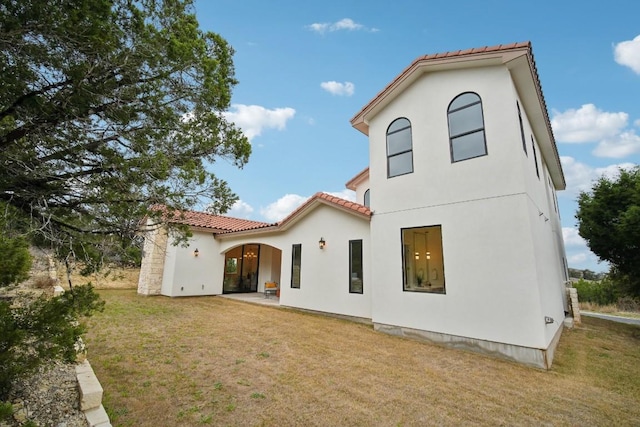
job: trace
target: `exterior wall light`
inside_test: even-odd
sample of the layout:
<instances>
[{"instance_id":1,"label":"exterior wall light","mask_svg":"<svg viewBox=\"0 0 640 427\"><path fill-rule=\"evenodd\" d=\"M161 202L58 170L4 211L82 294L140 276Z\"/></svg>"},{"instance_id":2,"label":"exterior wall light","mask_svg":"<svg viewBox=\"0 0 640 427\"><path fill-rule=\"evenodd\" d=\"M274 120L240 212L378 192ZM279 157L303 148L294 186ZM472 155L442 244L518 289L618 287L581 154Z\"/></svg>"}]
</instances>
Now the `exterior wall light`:
<instances>
[{"instance_id":1,"label":"exterior wall light","mask_svg":"<svg viewBox=\"0 0 640 427\"><path fill-rule=\"evenodd\" d=\"M319 241L319 247L320 249L324 249L326 245L326 244L325 240L321 237Z\"/></svg>"},{"instance_id":2,"label":"exterior wall light","mask_svg":"<svg viewBox=\"0 0 640 427\"><path fill-rule=\"evenodd\" d=\"M193 253L194 257L198 257L199 255L199 250L196 248Z\"/></svg>"}]
</instances>

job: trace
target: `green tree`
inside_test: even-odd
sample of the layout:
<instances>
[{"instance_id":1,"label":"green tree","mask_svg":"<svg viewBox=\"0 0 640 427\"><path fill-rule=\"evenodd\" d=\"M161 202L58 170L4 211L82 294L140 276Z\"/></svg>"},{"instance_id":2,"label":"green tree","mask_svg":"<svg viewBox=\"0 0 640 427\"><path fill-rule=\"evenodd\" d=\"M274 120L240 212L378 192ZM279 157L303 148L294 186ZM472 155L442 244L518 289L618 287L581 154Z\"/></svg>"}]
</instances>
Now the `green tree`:
<instances>
[{"instance_id":1,"label":"green tree","mask_svg":"<svg viewBox=\"0 0 640 427\"><path fill-rule=\"evenodd\" d=\"M609 262L612 267L612 276L625 285L626 291L636 296L640 296L640 167L636 166L633 170L620 170L617 178L611 179L604 176L597 180L590 192L582 192L578 198L578 210L576 216L579 223L579 233L587 242L591 250L601 259Z\"/></svg>"},{"instance_id":2,"label":"green tree","mask_svg":"<svg viewBox=\"0 0 640 427\"><path fill-rule=\"evenodd\" d=\"M235 81L231 47L220 35L200 30L192 0L3 0L0 4L0 165L0 210L1 236L17 240L1 240L0 256L16 256L24 247L24 240L53 249L61 261L73 255L91 269L98 268L107 261L134 262L140 256L136 236L143 218L160 222L176 213L200 204L209 206L213 212L225 212L237 199L224 181L213 174L212 165L221 158L241 168L248 160L252 147L239 129L225 120L224 112L229 106ZM76 320L101 306L91 287L76 287L62 296L14 304L0 300L0 395L5 395L11 379L51 357L72 358L72 347L83 328ZM19 280L16 275L4 281Z\"/></svg>"},{"instance_id":3,"label":"green tree","mask_svg":"<svg viewBox=\"0 0 640 427\"><path fill-rule=\"evenodd\" d=\"M28 249L28 241L23 237L18 237L14 238L4 235L0 235L0 287L18 283L28 278L28 274L32 263L32 259Z\"/></svg>"},{"instance_id":4,"label":"green tree","mask_svg":"<svg viewBox=\"0 0 640 427\"><path fill-rule=\"evenodd\" d=\"M159 219L160 215L187 209L199 203L208 204L214 212L225 212L237 199L224 181L211 172L212 164L221 157L241 168L247 161L251 150L249 142L239 129L225 120L223 113L229 106L234 84L233 49L220 35L200 30L192 0L5 0L0 5L0 65L3 83L0 87L0 200L14 207L30 220L30 233L41 244L52 245L63 259L70 252L83 257L85 262L98 265L107 258L122 259L136 252L131 246L141 218ZM169 208L161 212L150 208L159 204Z\"/></svg>"}]
</instances>

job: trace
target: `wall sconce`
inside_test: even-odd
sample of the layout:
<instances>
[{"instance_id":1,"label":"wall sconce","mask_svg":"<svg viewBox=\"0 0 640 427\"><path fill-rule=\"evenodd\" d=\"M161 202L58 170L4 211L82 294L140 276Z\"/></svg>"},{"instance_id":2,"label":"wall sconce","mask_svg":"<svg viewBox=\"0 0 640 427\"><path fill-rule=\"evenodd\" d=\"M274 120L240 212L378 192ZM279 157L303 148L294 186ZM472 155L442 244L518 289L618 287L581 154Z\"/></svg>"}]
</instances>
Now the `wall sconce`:
<instances>
[{"instance_id":1,"label":"wall sconce","mask_svg":"<svg viewBox=\"0 0 640 427\"><path fill-rule=\"evenodd\" d=\"M199 250L196 248L193 253L194 257L198 257L199 255Z\"/></svg>"},{"instance_id":2,"label":"wall sconce","mask_svg":"<svg viewBox=\"0 0 640 427\"><path fill-rule=\"evenodd\" d=\"M319 247L320 249L324 249L326 245L326 244L325 240L321 237L319 241Z\"/></svg>"}]
</instances>

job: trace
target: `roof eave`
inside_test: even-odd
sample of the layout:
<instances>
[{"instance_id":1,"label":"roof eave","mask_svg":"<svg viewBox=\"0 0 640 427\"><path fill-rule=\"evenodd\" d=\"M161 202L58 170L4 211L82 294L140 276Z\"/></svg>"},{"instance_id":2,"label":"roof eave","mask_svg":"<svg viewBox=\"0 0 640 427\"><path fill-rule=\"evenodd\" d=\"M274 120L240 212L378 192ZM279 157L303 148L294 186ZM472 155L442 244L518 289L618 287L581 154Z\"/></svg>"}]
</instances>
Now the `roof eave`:
<instances>
[{"instance_id":1,"label":"roof eave","mask_svg":"<svg viewBox=\"0 0 640 427\"><path fill-rule=\"evenodd\" d=\"M514 46L507 48L498 47L476 52L472 49L465 51L449 52L444 54L426 55L417 58L353 117L350 121L353 127L367 135L369 131L369 121L398 95L425 73L483 66L488 66L504 64L520 56L528 54L530 50L530 43L526 42L512 45Z\"/></svg>"},{"instance_id":2,"label":"roof eave","mask_svg":"<svg viewBox=\"0 0 640 427\"><path fill-rule=\"evenodd\" d=\"M358 185L367 178L368 178L369 174L369 167L366 167L365 169L360 172L346 183L345 186L348 189L355 191Z\"/></svg>"}]
</instances>

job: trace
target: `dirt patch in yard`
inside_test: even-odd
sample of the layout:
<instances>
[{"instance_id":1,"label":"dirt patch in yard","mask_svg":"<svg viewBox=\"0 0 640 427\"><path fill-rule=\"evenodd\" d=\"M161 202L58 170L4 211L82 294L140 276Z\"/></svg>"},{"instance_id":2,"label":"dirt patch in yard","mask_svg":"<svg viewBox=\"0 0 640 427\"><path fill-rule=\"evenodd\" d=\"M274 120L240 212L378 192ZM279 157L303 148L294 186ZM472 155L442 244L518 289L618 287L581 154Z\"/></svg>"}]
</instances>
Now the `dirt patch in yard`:
<instances>
[{"instance_id":1,"label":"dirt patch in yard","mask_svg":"<svg viewBox=\"0 0 640 427\"><path fill-rule=\"evenodd\" d=\"M260 306L217 297L175 298L137 296L135 290L108 290L100 292L107 303L105 311L91 318L87 339L90 360L105 390L104 404L115 426L261 425L266 426L389 425L634 425L640 417L640 328L587 318L582 326L564 332L551 371L547 372L484 356L374 332L372 327L343 320L290 310Z\"/></svg>"}]
</instances>

